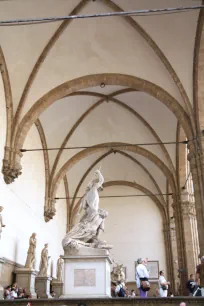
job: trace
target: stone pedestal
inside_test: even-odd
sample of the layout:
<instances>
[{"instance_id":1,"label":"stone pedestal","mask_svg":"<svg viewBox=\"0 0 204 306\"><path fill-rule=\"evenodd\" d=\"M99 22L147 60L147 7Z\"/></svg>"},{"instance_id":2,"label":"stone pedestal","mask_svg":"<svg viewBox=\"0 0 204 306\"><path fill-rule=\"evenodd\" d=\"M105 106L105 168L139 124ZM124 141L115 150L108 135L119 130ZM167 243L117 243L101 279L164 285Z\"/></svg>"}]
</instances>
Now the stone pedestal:
<instances>
[{"instance_id":1,"label":"stone pedestal","mask_svg":"<svg viewBox=\"0 0 204 306\"><path fill-rule=\"evenodd\" d=\"M4 289L0 284L0 300L4 299Z\"/></svg>"},{"instance_id":2,"label":"stone pedestal","mask_svg":"<svg viewBox=\"0 0 204 306\"><path fill-rule=\"evenodd\" d=\"M37 293L39 298L52 298L52 296L50 294L50 283L52 278L49 276L37 276L36 279L35 285Z\"/></svg>"},{"instance_id":3,"label":"stone pedestal","mask_svg":"<svg viewBox=\"0 0 204 306\"><path fill-rule=\"evenodd\" d=\"M37 298L37 296L35 290L35 282L36 272L34 269L24 268L20 268L15 270L16 276L16 281L19 287L25 288L27 293L33 298Z\"/></svg>"},{"instance_id":4,"label":"stone pedestal","mask_svg":"<svg viewBox=\"0 0 204 306\"><path fill-rule=\"evenodd\" d=\"M62 296L63 292L63 288L64 284L63 282L60 282L56 280L53 280L52 283L52 291L53 289L56 295L56 298L60 298L58 297Z\"/></svg>"},{"instance_id":5,"label":"stone pedestal","mask_svg":"<svg viewBox=\"0 0 204 306\"><path fill-rule=\"evenodd\" d=\"M63 294L60 298L92 298L97 297L104 298L111 297L110 282L110 265L112 262L109 256L109 252L107 250L87 248L81 248L76 254L72 255L65 253L64 260L64 290Z\"/></svg>"}]
</instances>

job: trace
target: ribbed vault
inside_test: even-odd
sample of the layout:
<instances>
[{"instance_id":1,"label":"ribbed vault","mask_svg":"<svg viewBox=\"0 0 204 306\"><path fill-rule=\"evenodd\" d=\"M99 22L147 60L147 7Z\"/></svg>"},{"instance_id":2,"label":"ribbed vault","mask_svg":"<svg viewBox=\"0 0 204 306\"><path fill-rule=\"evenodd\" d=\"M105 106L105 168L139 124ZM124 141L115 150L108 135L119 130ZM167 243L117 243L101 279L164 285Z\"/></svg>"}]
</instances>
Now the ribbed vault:
<instances>
[{"instance_id":1,"label":"ribbed vault","mask_svg":"<svg viewBox=\"0 0 204 306\"><path fill-rule=\"evenodd\" d=\"M101 164L110 161L110 172L106 172L104 187L117 186L128 186L139 190L151 198L159 208L163 217L166 233L166 244L170 243L170 212L176 215L176 225L179 260L180 267L186 266L185 242L181 206L181 188L186 182L186 144L177 142L188 140L189 156L193 158L194 178L198 183L196 188L198 203L202 202L204 198L202 190L204 175L199 172L203 167L202 156L196 157L203 150L200 130L203 123L202 91L203 77L203 11L191 11L181 15L175 14L164 16L151 16L149 20L138 16L113 18L102 20L87 19L83 21L71 20L56 23L17 27L1 27L0 68L4 90L1 94L5 97L7 120L6 138L2 172L6 183L11 184L21 173L26 180L26 174L21 167L21 160L25 154L30 154L32 162L32 152L22 152L26 138L32 138L31 129L34 124L39 134L42 149L45 169L45 196L44 215L46 223L56 215L55 198L58 194L60 184L63 182L66 197L67 213L67 231L72 224L80 202L78 198L93 170ZM41 5L41 14L32 0L25 8L26 17L43 14L52 15L54 10L59 15L140 9L153 6L153 2L113 0L92 1L88 0L64 1L60 6L58 0L52 0L53 6L49 6L49 1L45 0ZM17 6L20 1L10 1L0 2L0 19L11 19L14 11L16 19L22 15ZM163 0L155 0L154 5L160 9L164 6ZM111 158L117 154L118 167ZM169 196L161 195L165 193L173 193L173 199ZM168 0L164 4L171 7L172 1ZM183 1L178 0L176 6L182 6ZM203 212L198 204L197 209ZM191 5L191 0L185 3ZM155 193L162 194L155 197ZM171 259L166 260L172 264ZM47 150L53 148L57 150Z\"/></svg>"}]
</instances>

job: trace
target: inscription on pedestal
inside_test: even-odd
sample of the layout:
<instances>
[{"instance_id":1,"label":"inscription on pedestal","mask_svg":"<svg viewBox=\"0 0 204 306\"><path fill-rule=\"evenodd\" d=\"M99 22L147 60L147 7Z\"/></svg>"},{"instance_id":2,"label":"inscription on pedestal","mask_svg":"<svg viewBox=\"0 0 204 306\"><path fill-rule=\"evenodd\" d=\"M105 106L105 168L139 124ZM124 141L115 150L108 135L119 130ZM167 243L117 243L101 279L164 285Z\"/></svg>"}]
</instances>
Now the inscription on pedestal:
<instances>
[{"instance_id":1,"label":"inscription on pedestal","mask_svg":"<svg viewBox=\"0 0 204 306\"><path fill-rule=\"evenodd\" d=\"M81 287L83 286L92 287L96 286L96 270L94 269L74 269L74 287Z\"/></svg>"}]
</instances>

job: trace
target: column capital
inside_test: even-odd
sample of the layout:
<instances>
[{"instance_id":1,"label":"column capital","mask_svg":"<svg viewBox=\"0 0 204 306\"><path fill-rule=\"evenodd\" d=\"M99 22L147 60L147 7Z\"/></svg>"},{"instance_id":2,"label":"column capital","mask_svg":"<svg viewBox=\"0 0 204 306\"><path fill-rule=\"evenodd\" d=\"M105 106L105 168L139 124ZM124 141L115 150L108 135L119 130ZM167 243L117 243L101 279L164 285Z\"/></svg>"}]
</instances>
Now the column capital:
<instances>
[{"instance_id":1,"label":"column capital","mask_svg":"<svg viewBox=\"0 0 204 306\"><path fill-rule=\"evenodd\" d=\"M8 160L4 159L3 162L2 172L4 176L4 180L6 184L9 184L13 183L16 178L22 174L22 168L20 164L16 162L15 166L14 164L13 166Z\"/></svg>"},{"instance_id":2,"label":"column capital","mask_svg":"<svg viewBox=\"0 0 204 306\"><path fill-rule=\"evenodd\" d=\"M193 152L191 151L188 153L187 158L190 163L191 167L192 170L195 167L197 167L196 163L198 163L196 162L202 160L203 165L204 163L204 155L201 150L197 150L197 152L193 151Z\"/></svg>"},{"instance_id":3,"label":"column capital","mask_svg":"<svg viewBox=\"0 0 204 306\"><path fill-rule=\"evenodd\" d=\"M181 204L182 214L185 216L195 216L196 214L195 206L195 202L191 201L182 201Z\"/></svg>"},{"instance_id":4,"label":"column capital","mask_svg":"<svg viewBox=\"0 0 204 306\"><path fill-rule=\"evenodd\" d=\"M45 200L46 204L44 210L44 216L45 222L47 222L51 220L55 216L56 212L55 206L56 200L49 197L45 198Z\"/></svg>"}]
</instances>

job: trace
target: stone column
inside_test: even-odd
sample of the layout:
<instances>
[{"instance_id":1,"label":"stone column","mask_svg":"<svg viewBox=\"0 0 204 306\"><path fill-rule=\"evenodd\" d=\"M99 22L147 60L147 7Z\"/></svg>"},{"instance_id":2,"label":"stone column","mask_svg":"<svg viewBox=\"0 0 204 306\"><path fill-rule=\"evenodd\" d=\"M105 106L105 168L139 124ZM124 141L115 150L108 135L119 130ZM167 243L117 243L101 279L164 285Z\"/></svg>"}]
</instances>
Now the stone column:
<instances>
[{"instance_id":1,"label":"stone column","mask_svg":"<svg viewBox=\"0 0 204 306\"><path fill-rule=\"evenodd\" d=\"M173 211L173 215L175 227L175 234L177 249L178 257L178 268L180 283L180 287L179 291L180 295L184 295L187 293L186 284L188 278L186 266L187 266L186 261L185 242L184 231L182 215L181 206L180 196L172 195L173 201L172 205Z\"/></svg>"},{"instance_id":2,"label":"stone column","mask_svg":"<svg viewBox=\"0 0 204 306\"><path fill-rule=\"evenodd\" d=\"M195 216L195 203L190 200L189 195L187 191L183 191L181 195L181 201L182 213L184 228L185 243L187 258L187 269L189 274L194 273L197 262L196 259L196 250L194 246L196 237L195 236L195 230L193 226L193 220Z\"/></svg>"},{"instance_id":3,"label":"stone column","mask_svg":"<svg viewBox=\"0 0 204 306\"><path fill-rule=\"evenodd\" d=\"M203 160L203 156L201 156L197 153L198 154L192 153L193 148L191 148L193 144L192 143L188 146L190 150L192 152L188 154L188 159L190 163L190 165L192 176L194 188L195 202L196 215L197 221L197 225L199 241L200 252L203 256L204 252L204 238L203 240L204 234L204 200L203 196L204 190L203 182L204 168L203 168L201 160Z\"/></svg>"},{"instance_id":4,"label":"stone column","mask_svg":"<svg viewBox=\"0 0 204 306\"><path fill-rule=\"evenodd\" d=\"M180 281L178 269L179 269L178 262L178 254L177 245L176 234L175 221L174 217L171 217L170 222L170 240L172 252L173 264L174 282L175 290L175 294L178 294L180 291Z\"/></svg>"},{"instance_id":5,"label":"stone column","mask_svg":"<svg viewBox=\"0 0 204 306\"><path fill-rule=\"evenodd\" d=\"M171 284L171 288L174 293L175 291L175 281L174 272L173 257L172 246L171 242L170 225L168 224L164 224L163 232L164 232L165 249L166 253L167 267L167 277Z\"/></svg>"}]
</instances>

